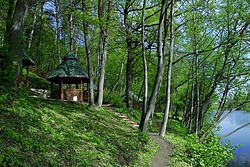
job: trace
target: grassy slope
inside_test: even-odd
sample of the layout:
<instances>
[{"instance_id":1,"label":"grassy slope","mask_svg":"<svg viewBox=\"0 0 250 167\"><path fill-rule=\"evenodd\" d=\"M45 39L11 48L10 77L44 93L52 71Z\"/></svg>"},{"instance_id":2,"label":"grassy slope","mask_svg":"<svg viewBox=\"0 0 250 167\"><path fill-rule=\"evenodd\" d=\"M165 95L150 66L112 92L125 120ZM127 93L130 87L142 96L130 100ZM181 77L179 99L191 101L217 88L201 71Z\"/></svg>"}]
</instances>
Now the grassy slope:
<instances>
[{"instance_id":1,"label":"grassy slope","mask_svg":"<svg viewBox=\"0 0 250 167\"><path fill-rule=\"evenodd\" d=\"M139 164L145 166L149 163L150 157L155 153L156 149L155 145L149 140L149 137L141 134L133 127L126 123L111 112L102 109L98 111L90 108L88 106L75 102L66 102L45 100L29 97L28 94L15 92L10 93L0 87L0 166L135 166Z\"/></svg>"},{"instance_id":2,"label":"grassy slope","mask_svg":"<svg viewBox=\"0 0 250 167\"><path fill-rule=\"evenodd\" d=\"M118 166L127 165L128 163L137 159L139 153L149 151L146 147L149 142L149 138L140 134L132 127L110 112L105 110L98 111L89 109L87 106L74 102L70 102L50 101L20 96L17 98L6 94L1 96L0 131L0 149L1 153L0 162L7 165L19 166L97 166Z\"/></svg>"}]
</instances>

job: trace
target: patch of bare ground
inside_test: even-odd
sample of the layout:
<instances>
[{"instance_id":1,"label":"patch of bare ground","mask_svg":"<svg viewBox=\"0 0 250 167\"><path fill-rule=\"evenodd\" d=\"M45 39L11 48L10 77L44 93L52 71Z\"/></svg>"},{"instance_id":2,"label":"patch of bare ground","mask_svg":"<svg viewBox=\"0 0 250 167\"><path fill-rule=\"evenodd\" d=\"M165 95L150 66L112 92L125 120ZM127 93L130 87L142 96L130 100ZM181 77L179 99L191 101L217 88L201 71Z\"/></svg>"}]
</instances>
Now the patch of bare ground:
<instances>
[{"instance_id":1,"label":"patch of bare ground","mask_svg":"<svg viewBox=\"0 0 250 167\"><path fill-rule=\"evenodd\" d=\"M167 167L171 164L169 164L171 157L173 149L172 145L167 141L161 137L160 138L159 133L149 133L149 134L152 139L153 140L159 144L159 148L157 152L152 160L151 165L151 167Z\"/></svg>"}]
</instances>

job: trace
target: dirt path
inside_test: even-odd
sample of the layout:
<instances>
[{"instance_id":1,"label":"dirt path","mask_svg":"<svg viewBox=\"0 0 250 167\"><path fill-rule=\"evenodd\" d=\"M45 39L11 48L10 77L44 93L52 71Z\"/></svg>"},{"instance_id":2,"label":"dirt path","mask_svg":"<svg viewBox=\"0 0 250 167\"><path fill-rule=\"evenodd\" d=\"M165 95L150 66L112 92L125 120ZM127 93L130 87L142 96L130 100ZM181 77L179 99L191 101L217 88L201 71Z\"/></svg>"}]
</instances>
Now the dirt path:
<instances>
[{"instance_id":1,"label":"dirt path","mask_svg":"<svg viewBox=\"0 0 250 167\"><path fill-rule=\"evenodd\" d=\"M150 137L151 135L152 140L156 141L159 145L159 147L158 151L152 160L151 165L151 167L165 167L169 166L169 162L171 157L172 151L172 145L168 142L160 137L159 134L160 133L149 133Z\"/></svg>"},{"instance_id":2,"label":"dirt path","mask_svg":"<svg viewBox=\"0 0 250 167\"><path fill-rule=\"evenodd\" d=\"M159 134L160 133L149 133L150 136L152 140L153 140L159 144L159 148L156 154L153 158L151 163L151 167L165 167L169 166L169 162L171 157L172 151L172 145L168 142L160 137ZM113 107L110 107L110 104L106 104L108 105L103 105L103 107L110 111L115 113L115 115L116 115L133 126L135 127L139 127L139 125L133 121L132 121L125 115L114 111Z\"/></svg>"}]
</instances>

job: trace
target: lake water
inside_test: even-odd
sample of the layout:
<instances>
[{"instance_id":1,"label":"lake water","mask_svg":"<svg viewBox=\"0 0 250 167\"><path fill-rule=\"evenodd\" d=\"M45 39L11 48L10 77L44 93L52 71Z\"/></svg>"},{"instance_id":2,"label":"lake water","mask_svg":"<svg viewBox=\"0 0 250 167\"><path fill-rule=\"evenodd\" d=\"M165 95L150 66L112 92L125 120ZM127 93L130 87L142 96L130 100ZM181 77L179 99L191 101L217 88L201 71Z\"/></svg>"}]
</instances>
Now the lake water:
<instances>
[{"instance_id":1,"label":"lake water","mask_svg":"<svg viewBox=\"0 0 250 167\"><path fill-rule=\"evenodd\" d=\"M228 167L250 167L250 126L248 126L244 128L225 138L221 140L221 143L225 143L228 140L230 140L231 146L236 146L239 144L243 145L241 146L234 151L235 155L235 157L228 165ZM218 134L225 135L229 133L239 127L249 122L250 122L250 113L249 113L242 111L235 111L227 117L224 121L219 124L222 128Z\"/></svg>"}]
</instances>

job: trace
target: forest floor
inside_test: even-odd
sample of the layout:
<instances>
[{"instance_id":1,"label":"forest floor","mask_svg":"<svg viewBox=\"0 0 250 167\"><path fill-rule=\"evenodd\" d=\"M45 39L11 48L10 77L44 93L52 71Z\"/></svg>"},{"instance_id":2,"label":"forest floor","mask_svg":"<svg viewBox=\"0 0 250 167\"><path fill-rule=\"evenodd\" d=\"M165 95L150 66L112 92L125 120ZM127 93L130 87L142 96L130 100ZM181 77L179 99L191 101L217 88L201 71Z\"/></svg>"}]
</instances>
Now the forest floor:
<instances>
[{"instance_id":1,"label":"forest floor","mask_svg":"<svg viewBox=\"0 0 250 167\"><path fill-rule=\"evenodd\" d=\"M159 133L154 133L150 132L149 135L153 141L154 141L159 144L159 147L157 152L153 158L151 163L151 167L166 167L170 165L169 163L170 161L173 150L173 148L171 144L167 141L161 137L160 138ZM131 120L125 115L114 111L114 110L111 106L110 108L110 104L105 104L107 105L103 105L103 107L112 112L113 112L122 119L130 124L135 127L139 127L139 125L135 122Z\"/></svg>"},{"instance_id":2,"label":"forest floor","mask_svg":"<svg viewBox=\"0 0 250 167\"><path fill-rule=\"evenodd\" d=\"M149 134L152 139L153 140L159 144L159 148L156 154L152 160L151 165L151 167L164 167L169 166L169 164L171 157L173 149L172 145L167 141L159 136L159 133L149 133Z\"/></svg>"}]
</instances>

